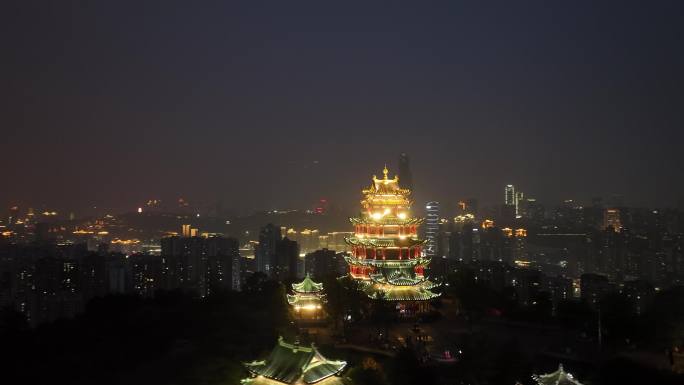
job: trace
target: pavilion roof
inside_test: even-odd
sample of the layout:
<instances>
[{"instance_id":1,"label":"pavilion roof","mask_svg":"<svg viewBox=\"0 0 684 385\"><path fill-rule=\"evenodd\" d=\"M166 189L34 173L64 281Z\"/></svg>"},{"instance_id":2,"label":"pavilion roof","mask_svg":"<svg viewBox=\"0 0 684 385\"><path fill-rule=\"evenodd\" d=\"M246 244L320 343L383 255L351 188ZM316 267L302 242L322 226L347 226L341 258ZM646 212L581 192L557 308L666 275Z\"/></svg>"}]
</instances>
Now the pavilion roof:
<instances>
[{"instance_id":1,"label":"pavilion roof","mask_svg":"<svg viewBox=\"0 0 684 385\"><path fill-rule=\"evenodd\" d=\"M302 282L297 283L293 283L292 286L293 290L298 293L310 293L319 292L323 290L323 283L318 283L313 281L308 273Z\"/></svg>"},{"instance_id":2,"label":"pavilion roof","mask_svg":"<svg viewBox=\"0 0 684 385\"><path fill-rule=\"evenodd\" d=\"M579 381L574 378L572 374L565 372L562 364L559 364L558 369L554 372L547 374L537 375L533 375L532 378L536 381L538 385L582 385Z\"/></svg>"},{"instance_id":3,"label":"pavilion roof","mask_svg":"<svg viewBox=\"0 0 684 385\"><path fill-rule=\"evenodd\" d=\"M374 247L382 248L397 247L410 247L420 245L422 245L427 241L408 237L403 239L399 238L366 238L350 237L346 237L345 240L349 245L357 246Z\"/></svg>"},{"instance_id":4,"label":"pavilion roof","mask_svg":"<svg viewBox=\"0 0 684 385\"><path fill-rule=\"evenodd\" d=\"M301 379L305 384L313 384L336 374L343 370L346 365L346 361L338 361L328 360L317 350L313 344L307 347L286 343L281 336L277 344L266 360L249 362L244 364L247 369L255 376L262 376L280 382L288 384L299 383Z\"/></svg>"},{"instance_id":5,"label":"pavilion roof","mask_svg":"<svg viewBox=\"0 0 684 385\"><path fill-rule=\"evenodd\" d=\"M349 219L352 224L371 224L394 225L418 225L424 222L424 218L415 217L411 218L402 219L395 217L385 217L380 221L376 221L370 218L358 217L351 217Z\"/></svg>"},{"instance_id":6,"label":"pavilion roof","mask_svg":"<svg viewBox=\"0 0 684 385\"><path fill-rule=\"evenodd\" d=\"M350 264L354 265L371 266L383 268L393 268L397 269L402 268L412 268L418 265L426 266L430 263L430 259L421 257L417 258L392 259L388 260L367 258L369 259L357 258L351 255L349 255L344 257L345 261Z\"/></svg>"},{"instance_id":7,"label":"pavilion roof","mask_svg":"<svg viewBox=\"0 0 684 385\"><path fill-rule=\"evenodd\" d=\"M387 284L387 285L403 287L410 286L415 286L419 285L426 289L431 289L439 285L438 284L427 279L425 277L414 274L408 274L401 271L397 273L396 272L371 274L370 277L372 281L381 284Z\"/></svg>"},{"instance_id":8,"label":"pavilion roof","mask_svg":"<svg viewBox=\"0 0 684 385\"><path fill-rule=\"evenodd\" d=\"M388 301L423 301L432 299L441 295L433 292L429 289L430 286L424 284L420 284L409 286L399 286L367 282L363 288L364 292L372 299L382 298Z\"/></svg>"},{"instance_id":9,"label":"pavilion roof","mask_svg":"<svg viewBox=\"0 0 684 385\"><path fill-rule=\"evenodd\" d=\"M372 178L372 183L369 189L363 190L364 194L370 194L401 195L410 195L410 190L401 188L399 185L399 178L395 174L395 177L390 179L388 176L389 172L386 166L383 170L383 179L378 179L374 174Z\"/></svg>"},{"instance_id":10,"label":"pavilion roof","mask_svg":"<svg viewBox=\"0 0 684 385\"><path fill-rule=\"evenodd\" d=\"M308 295L289 295L288 293L287 297L288 303L293 306L300 306L305 307L309 305L320 305L326 302L325 296L323 295L318 296Z\"/></svg>"}]
</instances>

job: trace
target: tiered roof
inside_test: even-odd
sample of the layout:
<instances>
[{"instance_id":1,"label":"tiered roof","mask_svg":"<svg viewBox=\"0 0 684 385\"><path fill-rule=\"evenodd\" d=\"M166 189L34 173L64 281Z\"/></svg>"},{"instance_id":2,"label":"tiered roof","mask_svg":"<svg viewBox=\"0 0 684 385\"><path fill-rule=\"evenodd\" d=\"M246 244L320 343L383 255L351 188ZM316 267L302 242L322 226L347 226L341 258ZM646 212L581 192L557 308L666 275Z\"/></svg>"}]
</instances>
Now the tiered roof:
<instances>
[{"instance_id":1,"label":"tiered roof","mask_svg":"<svg viewBox=\"0 0 684 385\"><path fill-rule=\"evenodd\" d=\"M298 293L312 293L319 292L323 290L323 283L318 283L313 281L308 273L302 282L297 283L293 283L292 286L293 290Z\"/></svg>"},{"instance_id":2,"label":"tiered roof","mask_svg":"<svg viewBox=\"0 0 684 385\"><path fill-rule=\"evenodd\" d=\"M547 374L537 375L533 375L532 378L536 381L538 385L582 385L579 381L574 378L572 374L565 372L561 363L558 368L555 372Z\"/></svg>"},{"instance_id":3,"label":"tiered roof","mask_svg":"<svg viewBox=\"0 0 684 385\"><path fill-rule=\"evenodd\" d=\"M424 222L424 218L418 218L416 217L403 219L395 217L387 217L383 218L383 225L400 225L404 226L413 225L419 225ZM351 217L349 219L352 224L378 224L375 220L370 219L366 217Z\"/></svg>"},{"instance_id":4,"label":"tiered roof","mask_svg":"<svg viewBox=\"0 0 684 385\"><path fill-rule=\"evenodd\" d=\"M346 242L353 246L359 246L383 248L389 248L408 247L421 245L425 244L425 241L414 238L407 237L403 239L399 238L368 238L350 237L345 238Z\"/></svg>"},{"instance_id":5,"label":"tiered roof","mask_svg":"<svg viewBox=\"0 0 684 385\"><path fill-rule=\"evenodd\" d=\"M438 297L439 294L432 292L426 287L419 285L402 286L390 285L373 284L367 281L362 284L362 290L372 299L382 299L388 301L426 301Z\"/></svg>"},{"instance_id":6,"label":"tiered roof","mask_svg":"<svg viewBox=\"0 0 684 385\"><path fill-rule=\"evenodd\" d=\"M243 383L259 384L260 378L255 376L261 376L274 381L287 384L314 384L336 375L346 367L346 361L327 360L312 344L307 347L286 343L281 336L277 344L266 360L249 362L244 364L248 370L255 378L244 380Z\"/></svg>"},{"instance_id":7,"label":"tiered roof","mask_svg":"<svg viewBox=\"0 0 684 385\"><path fill-rule=\"evenodd\" d=\"M412 268L418 265L426 266L430 263L430 259L425 257L411 258L412 259L407 258L399 260L368 259L358 258L351 256L345 256L344 258L347 263L351 265L355 265L379 267L387 269L401 269Z\"/></svg>"},{"instance_id":8,"label":"tiered roof","mask_svg":"<svg viewBox=\"0 0 684 385\"><path fill-rule=\"evenodd\" d=\"M392 179L388 179L388 170L385 166L383 170L383 179L379 179L374 175L372 179L372 183L370 187L362 191L365 199L361 202L364 207L375 205L394 205L409 206L411 202L409 196L411 192L410 190L401 188L398 184L399 180L397 175Z\"/></svg>"},{"instance_id":9,"label":"tiered roof","mask_svg":"<svg viewBox=\"0 0 684 385\"><path fill-rule=\"evenodd\" d=\"M428 290L437 286L437 284L428 280L424 276L415 275L411 276L406 274L405 269L383 269L383 271L379 273L370 274L370 277L373 282L381 284L387 284L393 286L417 286L419 285Z\"/></svg>"},{"instance_id":10,"label":"tiered roof","mask_svg":"<svg viewBox=\"0 0 684 385\"><path fill-rule=\"evenodd\" d=\"M304 309L305 310L312 310L321 309L322 305L325 301L325 294L323 294L323 284L314 282L310 277L308 273L302 282L292 284L294 295L287 294L287 299L289 304L295 307L296 310Z\"/></svg>"}]
</instances>

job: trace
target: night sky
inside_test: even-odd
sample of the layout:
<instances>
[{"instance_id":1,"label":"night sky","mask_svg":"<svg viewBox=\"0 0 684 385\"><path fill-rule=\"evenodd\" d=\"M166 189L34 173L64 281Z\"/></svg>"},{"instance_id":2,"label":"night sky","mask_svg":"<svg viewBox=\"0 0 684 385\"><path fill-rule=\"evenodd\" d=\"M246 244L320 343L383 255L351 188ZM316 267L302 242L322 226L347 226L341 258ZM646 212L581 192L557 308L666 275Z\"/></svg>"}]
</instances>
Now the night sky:
<instances>
[{"instance_id":1,"label":"night sky","mask_svg":"<svg viewBox=\"0 0 684 385\"><path fill-rule=\"evenodd\" d=\"M81 208L96 204L130 209L151 198L172 199L182 196L194 202L243 208L306 207L322 196L343 207L354 207L373 173L380 175L385 162L393 173L402 150L411 156L417 200L453 201L473 195L484 204L503 201L503 185L510 183L545 202L621 194L630 205L669 206L678 204L684 196L684 6L681 1L475 1L413 2L251 1L17 1L3 1L0 10L2 44L0 110L2 169L0 204L53 205Z\"/></svg>"}]
</instances>

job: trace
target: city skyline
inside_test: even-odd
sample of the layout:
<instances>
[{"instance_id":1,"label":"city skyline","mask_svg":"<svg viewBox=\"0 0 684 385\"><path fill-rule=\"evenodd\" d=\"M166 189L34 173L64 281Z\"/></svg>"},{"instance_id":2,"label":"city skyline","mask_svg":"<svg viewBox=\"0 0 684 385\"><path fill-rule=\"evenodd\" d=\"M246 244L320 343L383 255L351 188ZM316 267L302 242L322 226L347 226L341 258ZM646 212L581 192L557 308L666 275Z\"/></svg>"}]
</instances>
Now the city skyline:
<instances>
[{"instance_id":1,"label":"city skyline","mask_svg":"<svg viewBox=\"0 0 684 385\"><path fill-rule=\"evenodd\" d=\"M6 0L0 8L0 166L0 337L4 352L0 377L24 384L269 385L552 385L684 385L684 177L684 1L678 0L538 1L345 2L297 1L76 1Z\"/></svg>"},{"instance_id":2,"label":"city skyline","mask_svg":"<svg viewBox=\"0 0 684 385\"><path fill-rule=\"evenodd\" d=\"M341 201L332 201L326 196L321 195L313 200L292 205L263 204L259 206L251 207L234 202L227 202L222 198L211 200L189 201L186 196L174 195L167 192L164 199L160 199L160 194L143 201L121 202L109 206L96 202L90 205L84 204L59 205L33 201L12 201L6 204L9 211L18 210L24 215L29 212L51 216L59 215L63 218L89 216L99 213L120 214L137 211L139 213L150 210L160 212L181 212L203 214L209 212L221 216L217 210L223 210L231 216L242 216L274 210L298 210L320 214L322 209L326 212L332 207L338 211L353 213L357 201L344 196ZM564 196L557 200L548 197L531 194L524 194L520 191L516 192L513 184L497 186L499 190L498 201L494 192L489 191L485 194L473 195L458 195L443 193L437 195L446 197L443 201L447 210L446 217L458 211L457 207L466 200L474 199L480 206L496 211L502 206L514 206L517 215L518 203L522 204L524 200L528 199L550 207L571 202L578 206L599 205L609 207L632 207L660 209L681 209L681 202L671 205L662 204L642 205L629 200L629 195L614 193L602 195ZM401 162L408 154L402 152L399 156L399 171L402 167ZM493 197L488 201L479 200L481 195ZM423 202L424 197L419 194L415 202ZM412 169L404 166L412 179ZM499 193L502 187L505 191L504 197ZM58 213L53 210L57 208L63 210ZM513 191L514 196L509 196L509 191ZM419 204L418 210L425 210ZM426 204L437 201L425 201ZM385 166L391 162L384 162ZM376 168L370 168L375 172Z\"/></svg>"}]
</instances>

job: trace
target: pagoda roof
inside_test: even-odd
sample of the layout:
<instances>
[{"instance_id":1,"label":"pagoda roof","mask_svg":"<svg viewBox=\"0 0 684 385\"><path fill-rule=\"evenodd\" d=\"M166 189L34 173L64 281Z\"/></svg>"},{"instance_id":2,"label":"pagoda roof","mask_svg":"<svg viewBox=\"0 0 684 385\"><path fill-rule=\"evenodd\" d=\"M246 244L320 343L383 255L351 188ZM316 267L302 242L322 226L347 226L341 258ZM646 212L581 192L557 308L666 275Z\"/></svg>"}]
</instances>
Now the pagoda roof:
<instances>
[{"instance_id":1,"label":"pagoda roof","mask_svg":"<svg viewBox=\"0 0 684 385\"><path fill-rule=\"evenodd\" d=\"M388 171L387 167L384 167L383 172L383 179L378 179L374 174L372 178L372 183L370 187L362 192L366 194L404 195L405 196L410 194L410 189L404 189L399 186L399 178L395 175L393 179L388 178L389 171Z\"/></svg>"},{"instance_id":2,"label":"pagoda roof","mask_svg":"<svg viewBox=\"0 0 684 385\"><path fill-rule=\"evenodd\" d=\"M345 237L345 240L349 245L358 246L387 248L390 247L409 247L426 244L427 241L408 237L403 239L399 238L367 238L349 237Z\"/></svg>"},{"instance_id":3,"label":"pagoda roof","mask_svg":"<svg viewBox=\"0 0 684 385\"><path fill-rule=\"evenodd\" d=\"M312 293L319 292L323 290L323 283L318 283L313 281L308 273L302 282L297 283L293 283L292 286L293 290L298 293Z\"/></svg>"},{"instance_id":4,"label":"pagoda roof","mask_svg":"<svg viewBox=\"0 0 684 385\"><path fill-rule=\"evenodd\" d=\"M411 225L419 225L424 222L424 218L419 218L417 217L402 219L393 216L391 217L383 217L381 221L376 221L371 218L359 217L354 217L348 218L352 224L371 224L394 225L404 225L402 226Z\"/></svg>"},{"instance_id":5,"label":"pagoda roof","mask_svg":"<svg viewBox=\"0 0 684 385\"><path fill-rule=\"evenodd\" d=\"M418 265L426 266L430 263L430 259L422 257L416 258L394 259L378 259L366 258L368 259L358 258L350 255L343 257L348 264L366 266L371 266L385 268L403 268L414 267Z\"/></svg>"},{"instance_id":6,"label":"pagoda roof","mask_svg":"<svg viewBox=\"0 0 684 385\"><path fill-rule=\"evenodd\" d=\"M286 343L281 336L277 344L266 360L244 363L245 367L255 376L262 376L282 383L291 384L299 383L302 381L307 384L313 384L332 376L336 375L346 367L346 362L329 360L318 351L313 344L307 347Z\"/></svg>"},{"instance_id":7,"label":"pagoda roof","mask_svg":"<svg viewBox=\"0 0 684 385\"><path fill-rule=\"evenodd\" d=\"M380 284L384 284L401 287L414 286L421 285L423 288L430 289L439 285L423 277L403 271L407 269L389 269L394 271L372 274L370 276L372 281Z\"/></svg>"},{"instance_id":8,"label":"pagoda roof","mask_svg":"<svg viewBox=\"0 0 684 385\"><path fill-rule=\"evenodd\" d=\"M320 305L325 302L326 302L325 297L323 294L317 296L311 295L289 295L288 293L287 297L288 303L293 306L299 306L303 307L316 306Z\"/></svg>"},{"instance_id":9,"label":"pagoda roof","mask_svg":"<svg viewBox=\"0 0 684 385\"><path fill-rule=\"evenodd\" d=\"M554 372L548 374L536 375L532 376L533 380L539 385L582 385L579 381L574 378L572 374L565 372L562 364L559 364L558 369Z\"/></svg>"},{"instance_id":10,"label":"pagoda roof","mask_svg":"<svg viewBox=\"0 0 684 385\"><path fill-rule=\"evenodd\" d=\"M397 286L367 282L363 289L368 296L373 299L377 299L381 298L388 301L423 301L432 299L440 296L440 294L432 292L426 285L421 284L410 286Z\"/></svg>"}]
</instances>

